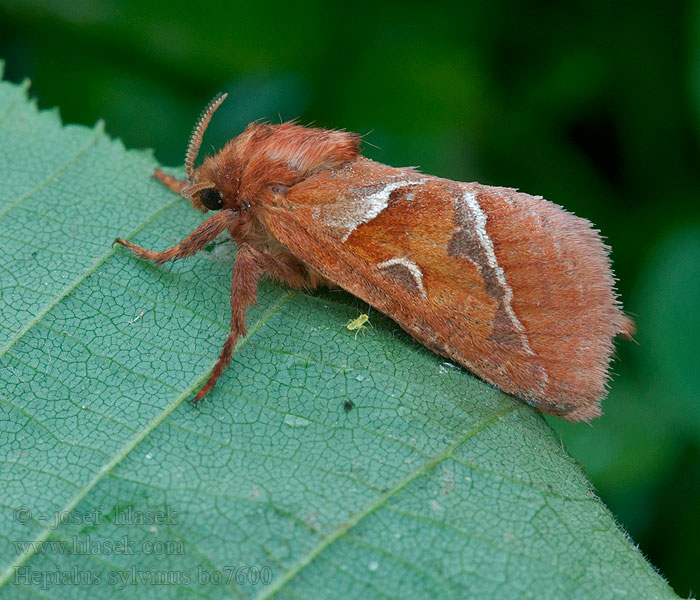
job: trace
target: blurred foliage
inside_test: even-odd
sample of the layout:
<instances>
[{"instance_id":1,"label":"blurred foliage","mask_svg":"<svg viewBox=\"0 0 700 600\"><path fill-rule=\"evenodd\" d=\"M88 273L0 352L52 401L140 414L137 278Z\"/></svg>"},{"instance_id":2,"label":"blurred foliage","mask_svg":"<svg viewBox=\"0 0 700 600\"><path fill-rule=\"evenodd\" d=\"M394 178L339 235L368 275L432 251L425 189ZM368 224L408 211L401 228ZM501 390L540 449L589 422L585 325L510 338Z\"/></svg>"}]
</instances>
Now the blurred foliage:
<instances>
[{"instance_id":1,"label":"blurred foliage","mask_svg":"<svg viewBox=\"0 0 700 600\"><path fill-rule=\"evenodd\" d=\"M151 147L165 164L180 164L189 131L202 106L219 89L231 94L213 123L205 145L217 147L251 120L299 118L303 122L367 133L366 155L391 165L418 165L426 172L454 179L517 187L529 193L540 194L595 222L609 241L625 307L638 321L637 344L622 342L604 417L589 427L550 420L619 520L682 596L700 591L700 548L696 541L700 527L700 225L700 9L697 2L523 3L512 0L480 0L466 3L272 2L264 4L215 1L194 8L190 1L0 0L0 56L6 59L9 79L31 78L42 107L60 106L65 121L91 124L104 117L108 131L132 147Z\"/></svg>"}]
</instances>

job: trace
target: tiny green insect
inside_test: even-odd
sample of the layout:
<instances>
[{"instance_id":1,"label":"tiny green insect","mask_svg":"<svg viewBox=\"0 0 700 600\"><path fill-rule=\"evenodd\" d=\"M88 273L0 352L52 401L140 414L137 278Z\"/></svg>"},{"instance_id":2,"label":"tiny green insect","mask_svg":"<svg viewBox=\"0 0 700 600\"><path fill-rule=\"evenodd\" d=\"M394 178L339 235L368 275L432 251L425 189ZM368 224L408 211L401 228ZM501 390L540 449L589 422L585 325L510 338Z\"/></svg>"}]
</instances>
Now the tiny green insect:
<instances>
[{"instance_id":1,"label":"tiny green insect","mask_svg":"<svg viewBox=\"0 0 700 600\"><path fill-rule=\"evenodd\" d=\"M366 329L365 325L369 320L369 316L366 314L361 314L356 318L348 322L346 326L347 330L356 331L355 335L356 337L360 330Z\"/></svg>"}]
</instances>

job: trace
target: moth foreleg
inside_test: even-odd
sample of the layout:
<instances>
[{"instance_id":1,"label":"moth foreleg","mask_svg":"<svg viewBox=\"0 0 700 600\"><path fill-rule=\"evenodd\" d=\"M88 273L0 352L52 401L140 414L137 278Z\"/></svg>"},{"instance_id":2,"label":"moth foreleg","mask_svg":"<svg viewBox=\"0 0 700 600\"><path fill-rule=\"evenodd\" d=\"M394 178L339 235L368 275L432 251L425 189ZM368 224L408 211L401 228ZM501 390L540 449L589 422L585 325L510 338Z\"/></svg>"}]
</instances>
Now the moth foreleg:
<instances>
[{"instance_id":1,"label":"moth foreleg","mask_svg":"<svg viewBox=\"0 0 700 600\"><path fill-rule=\"evenodd\" d=\"M119 243L143 258L154 261L159 264L171 260L175 260L193 255L216 237L223 231L228 228L239 215L237 211L230 209L220 211L200 225L180 243L164 251L154 251L145 249L121 238L117 238L114 243Z\"/></svg>"},{"instance_id":2,"label":"moth foreleg","mask_svg":"<svg viewBox=\"0 0 700 600\"><path fill-rule=\"evenodd\" d=\"M181 193L182 189L188 185L188 182L185 180L180 180L172 176L165 173L161 169L156 169L153 175L154 178L158 180L171 190L179 194Z\"/></svg>"},{"instance_id":3,"label":"moth foreleg","mask_svg":"<svg viewBox=\"0 0 700 600\"><path fill-rule=\"evenodd\" d=\"M192 402L196 405L214 386L226 367L230 363L238 338L246 335L246 312L249 306L256 304L257 283L261 273L261 266L255 254L260 254L246 243L239 245L234 265L231 292L231 328L217 361L207 381L197 393Z\"/></svg>"}]
</instances>

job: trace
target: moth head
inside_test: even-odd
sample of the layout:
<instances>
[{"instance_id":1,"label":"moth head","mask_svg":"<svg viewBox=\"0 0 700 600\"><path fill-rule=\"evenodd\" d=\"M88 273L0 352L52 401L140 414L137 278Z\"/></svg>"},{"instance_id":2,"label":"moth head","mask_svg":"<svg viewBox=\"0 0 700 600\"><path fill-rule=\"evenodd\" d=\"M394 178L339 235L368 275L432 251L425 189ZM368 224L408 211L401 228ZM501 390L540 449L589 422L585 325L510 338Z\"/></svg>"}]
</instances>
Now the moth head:
<instances>
[{"instance_id":1,"label":"moth head","mask_svg":"<svg viewBox=\"0 0 700 600\"><path fill-rule=\"evenodd\" d=\"M182 196L188 199L194 207L203 212L210 210L219 210L225 207L224 195L217 185L216 170L210 156L199 168L195 169L195 164L205 131L214 113L228 95L224 93L218 93L206 106L191 133L185 159L185 167L189 183L181 191Z\"/></svg>"}]
</instances>

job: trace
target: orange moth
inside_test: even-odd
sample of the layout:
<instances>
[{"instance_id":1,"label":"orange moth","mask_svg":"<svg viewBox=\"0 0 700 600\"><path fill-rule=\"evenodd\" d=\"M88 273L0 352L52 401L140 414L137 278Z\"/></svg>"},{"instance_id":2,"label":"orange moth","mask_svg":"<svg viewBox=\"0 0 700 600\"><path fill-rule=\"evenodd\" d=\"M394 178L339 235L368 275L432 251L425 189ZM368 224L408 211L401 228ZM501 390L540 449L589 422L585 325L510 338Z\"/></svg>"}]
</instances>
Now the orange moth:
<instances>
[{"instance_id":1,"label":"orange moth","mask_svg":"<svg viewBox=\"0 0 700 600\"><path fill-rule=\"evenodd\" d=\"M155 176L172 190L181 193L197 210L216 212L178 245L160 252L145 249L122 239L115 240L140 256L158 263L191 256L226 229L238 244L231 291L231 330L208 380L193 398L198 403L213 387L231 358L238 337L246 334L246 309L255 302L258 279L264 274L294 287L312 289L320 285L343 288L394 319L404 330L429 349L469 369L484 380L544 411L574 421L592 419L600 414L599 402L605 394L615 335L632 335L634 323L623 313L616 293L607 248L591 223L546 200L513 189L452 181L423 174L412 168L395 168L361 157L359 134L305 127L292 123L254 123L196 168L195 163L206 127L226 95L218 95L204 110L191 135L185 159L187 182L157 171Z\"/></svg>"}]
</instances>

